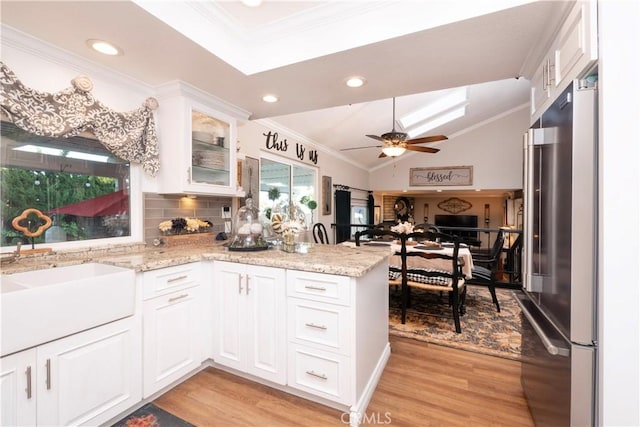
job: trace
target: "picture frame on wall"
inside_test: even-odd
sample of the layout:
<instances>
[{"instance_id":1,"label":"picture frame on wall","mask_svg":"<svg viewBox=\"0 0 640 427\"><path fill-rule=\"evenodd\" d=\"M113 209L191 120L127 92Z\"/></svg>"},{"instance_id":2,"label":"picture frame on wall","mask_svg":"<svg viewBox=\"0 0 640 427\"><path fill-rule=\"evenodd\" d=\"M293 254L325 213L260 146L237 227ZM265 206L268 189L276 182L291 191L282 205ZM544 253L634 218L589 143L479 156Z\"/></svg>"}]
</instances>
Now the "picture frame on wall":
<instances>
[{"instance_id":1,"label":"picture frame on wall","mask_svg":"<svg viewBox=\"0 0 640 427\"><path fill-rule=\"evenodd\" d=\"M332 178L329 176L322 176L322 201L321 199L322 205L322 215L330 215L332 211L332 194L331 190L332 186Z\"/></svg>"},{"instance_id":2,"label":"picture frame on wall","mask_svg":"<svg viewBox=\"0 0 640 427\"><path fill-rule=\"evenodd\" d=\"M436 167L410 168L410 186L467 186L473 184L473 166L449 166L447 167Z\"/></svg>"},{"instance_id":3,"label":"picture frame on wall","mask_svg":"<svg viewBox=\"0 0 640 427\"><path fill-rule=\"evenodd\" d=\"M242 162L241 175L241 186L247 196L252 193L254 205L255 207L259 208L259 175L260 171L258 159L246 156Z\"/></svg>"}]
</instances>

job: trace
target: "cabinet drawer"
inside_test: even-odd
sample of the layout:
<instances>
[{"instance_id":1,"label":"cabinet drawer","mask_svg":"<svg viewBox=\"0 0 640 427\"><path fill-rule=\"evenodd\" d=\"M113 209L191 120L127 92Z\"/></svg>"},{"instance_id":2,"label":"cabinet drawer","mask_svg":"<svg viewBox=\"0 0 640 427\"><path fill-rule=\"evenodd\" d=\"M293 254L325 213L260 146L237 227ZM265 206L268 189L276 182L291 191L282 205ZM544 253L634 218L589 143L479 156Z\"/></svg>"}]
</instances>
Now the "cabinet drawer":
<instances>
[{"instance_id":1,"label":"cabinet drawer","mask_svg":"<svg viewBox=\"0 0 640 427\"><path fill-rule=\"evenodd\" d=\"M293 387L327 399L341 403L348 403L350 378L349 372L349 358L343 356L291 344L289 354L288 385Z\"/></svg>"},{"instance_id":2,"label":"cabinet drawer","mask_svg":"<svg viewBox=\"0 0 640 427\"><path fill-rule=\"evenodd\" d=\"M293 298L288 298L288 330L289 341L311 346L323 350L338 352L349 356L348 339L350 332L349 307Z\"/></svg>"},{"instance_id":3,"label":"cabinet drawer","mask_svg":"<svg viewBox=\"0 0 640 427\"><path fill-rule=\"evenodd\" d=\"M292 270L287 270L287 296L314 300L315 301L327 302L337 304L348 305L350 298L350 278L343 276L337 276L328 274L298 271Z\"/></svg>"},{"instance_id":4,"label":"cabinet drawer","mask_svg":"<svg viewBox=\"0 0 640 427\"><path fill-rule=\"evenodd\" d=\"M183 265L165 268L160 269L143 273L143 299L145 300L180 290L196 286L200 283L200 263L193 263Z\"/></svg>"}]
</instances>

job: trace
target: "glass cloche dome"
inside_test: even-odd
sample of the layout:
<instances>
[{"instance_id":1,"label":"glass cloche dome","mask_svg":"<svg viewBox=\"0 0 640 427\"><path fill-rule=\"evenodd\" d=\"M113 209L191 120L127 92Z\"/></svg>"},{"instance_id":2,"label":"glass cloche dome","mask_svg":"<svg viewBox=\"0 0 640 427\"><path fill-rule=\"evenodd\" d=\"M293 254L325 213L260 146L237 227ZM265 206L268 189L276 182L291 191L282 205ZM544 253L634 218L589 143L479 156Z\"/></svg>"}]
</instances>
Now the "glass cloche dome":
<instances>
[{"instance_id":1,"label":"glass cloche dome","mask_svg":"<svg viewBox=\"0 0 640 427\"><path fill-rule=\"evenodd\" d=\"M244 206L237 210L233 224L233 238L228 250L245 251L250 251L265 250L269 248L263 237L263 226L260 220L258 209L254 207L252 198L247 198Z\"/></svg>"}]
</instances>

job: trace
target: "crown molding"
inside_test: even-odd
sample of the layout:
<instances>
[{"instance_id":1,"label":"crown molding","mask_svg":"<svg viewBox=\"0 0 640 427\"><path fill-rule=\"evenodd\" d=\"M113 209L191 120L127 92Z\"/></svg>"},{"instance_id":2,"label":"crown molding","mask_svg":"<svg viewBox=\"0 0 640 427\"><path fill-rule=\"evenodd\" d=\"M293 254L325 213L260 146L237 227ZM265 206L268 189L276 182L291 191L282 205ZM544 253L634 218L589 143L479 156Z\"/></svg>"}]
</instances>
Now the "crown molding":
<instances>
[{"instance_id":1,"label":"crown molding","mask_svg":"<svg viewBox=\"0 0 640 427\"><path fill-rule=\"evenodd\" d=\"M99 79L111 82L121 87L125 87L135 93L144 93L148 94L153 92L153 86L100 64L88 60L28 34L6 25L0 23L0 31L2 35L1 42L2 48L8 47L27 54L74 71L80 74L88 75L93 79Z\"/></svg>"},{"instance_id":2,"label":"crown molding","mask_svg":"<svg viewBox=\"0 0 640 427\"><path fill-rule=\"evenodd\" d=\"M250 112L243 109L214 95L204 91L184 81L178 80L173 80L155 87L155 96L160 100L172 97L179 96L187 97L190 99L215 109L222 113L227 114L239 120L248 120L251 114Z\"/></svg>"}]
</instances>

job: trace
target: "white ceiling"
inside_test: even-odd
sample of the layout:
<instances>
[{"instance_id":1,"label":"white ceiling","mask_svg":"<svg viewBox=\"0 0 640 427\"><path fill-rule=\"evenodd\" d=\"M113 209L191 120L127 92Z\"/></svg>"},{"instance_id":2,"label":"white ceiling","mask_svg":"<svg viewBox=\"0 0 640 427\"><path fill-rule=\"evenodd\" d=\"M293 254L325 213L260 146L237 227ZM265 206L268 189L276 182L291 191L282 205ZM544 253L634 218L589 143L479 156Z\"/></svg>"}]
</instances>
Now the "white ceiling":
<instances>
[{"instance_id":1,"label":"white ceiling","mask_svg":"<svg viewBox=\"0 0 640 427\"><path fill-rule=\"evenodd\" d=\"M252 119L269 119L331 150L376 144L364 134L382 134L392 129L392 97L396 97L397 117L430 102L451 88L470 85L467 116L426 133L454 137L478 124L522 106L528 102L528 82L519 76L527 77L541 52L540 43L551 38L550 31L562 17L568 3L561 1L488 0L398 1L266 1L259 8L251 9L236 1L212 2L138 1L145 9L132 1L2 1L2 24L34 36L89 60L154 86L176 79L185 81L249 112ZM379 151L374 148L339 153L369 171L389 160L377 158ZM125 51L123 56L106 57L89 50L84 42L90 38L100 38L113 42ZM356 89L346 88L344 78L359 74L367 78L366 86ZM265 93L278 94L280 102L266 105L261 99Z\"/></svg>"}]
</instances>

